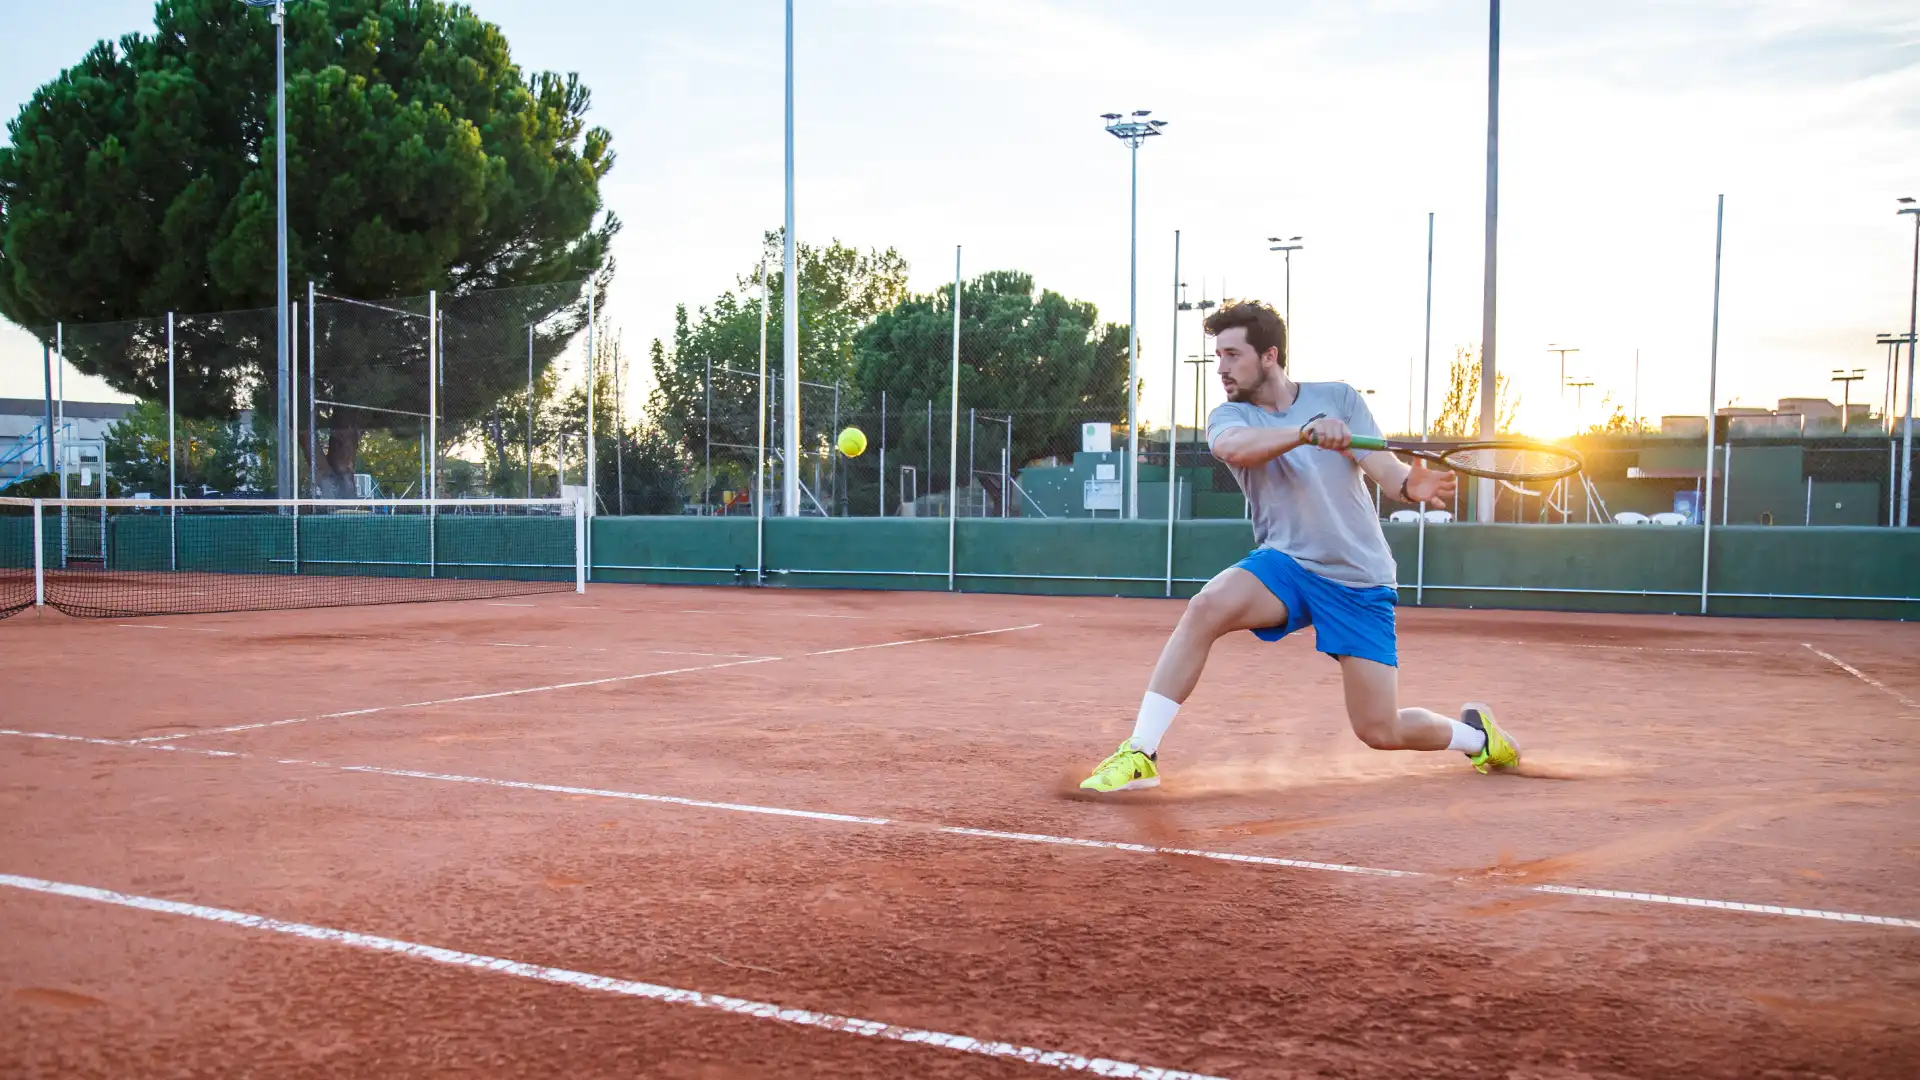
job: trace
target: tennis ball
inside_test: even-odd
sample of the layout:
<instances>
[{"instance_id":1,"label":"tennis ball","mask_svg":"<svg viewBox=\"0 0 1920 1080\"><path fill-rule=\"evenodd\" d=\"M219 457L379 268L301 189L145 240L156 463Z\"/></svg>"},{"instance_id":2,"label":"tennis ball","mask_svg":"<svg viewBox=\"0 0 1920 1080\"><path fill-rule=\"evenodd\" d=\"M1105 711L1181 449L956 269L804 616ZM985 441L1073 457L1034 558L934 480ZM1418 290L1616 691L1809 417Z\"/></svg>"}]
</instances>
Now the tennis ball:
<instances>
[{"instance_id":1,"label":"tennis ball","mask_svg":"<svg viewBox=\"0 0 1920 1080\"><path fill-rule=\"evenodd\" d=\"M838 448L843 455L850 457L859 457L867 447L867 439L863 432L854 427L848 427L839 434L837 441Z\"/></svg>"}]
</instances>

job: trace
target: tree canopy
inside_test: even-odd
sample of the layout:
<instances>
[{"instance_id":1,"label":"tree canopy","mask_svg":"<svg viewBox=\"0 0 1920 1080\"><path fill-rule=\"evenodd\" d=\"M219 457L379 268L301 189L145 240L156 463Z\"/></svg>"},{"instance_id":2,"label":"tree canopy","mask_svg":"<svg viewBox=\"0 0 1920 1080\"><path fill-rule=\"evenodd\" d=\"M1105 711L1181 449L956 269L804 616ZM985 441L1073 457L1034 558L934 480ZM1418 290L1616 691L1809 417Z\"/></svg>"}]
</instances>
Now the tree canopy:
<instances>
[{"instance_id":1,"label":"tree canopy","mask_svg":"<svg viewBox=\"0 0 1920 1080\"><path fill-rule=\"evenodd\" d=\"M585 124L590 95L576 77L521 71L500 28L445 0L311 0L286 7L289 279L338 295L370 300L439 290L457 297L510 286L579 282L605 272L617 218L602 214L599 184L615 161L608 132ZM159 0L153 32L103 42L36 92L9 125L10 144L0 151L0 314L23 326L100 322L173 312L231 312L275 303L274 31L266 15L229 0ZM252 329L180 339L183 412L228 414L273 372L273 342ZM163 397L164 356L151 333L122 344L68 350L76 367L138 397ZM560 350L581 320L544 313L540 366ZM350 470L356 434L352 417L335 417L335 430L346 429L344 469ZM510 355L500 363L523 368L526 357ZM392 364L394 356L361 356L367 362Z\"/></svg>"}]
</instances>

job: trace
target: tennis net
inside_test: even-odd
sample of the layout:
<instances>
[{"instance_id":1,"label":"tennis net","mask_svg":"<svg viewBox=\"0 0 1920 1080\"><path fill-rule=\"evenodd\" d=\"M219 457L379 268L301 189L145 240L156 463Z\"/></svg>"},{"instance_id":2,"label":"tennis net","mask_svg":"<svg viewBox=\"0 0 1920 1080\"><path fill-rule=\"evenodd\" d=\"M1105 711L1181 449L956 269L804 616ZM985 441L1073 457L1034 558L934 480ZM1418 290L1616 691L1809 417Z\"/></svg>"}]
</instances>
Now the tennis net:
<instances>
[{"instance_id":1,"label":"tennis net","mask_svg":"<svg viewBox=\"0 0 1920 1080\"><path fill-rule=\"evenodd\" d=\"M586 521L580 502L556 499L370 500L41 500L0 498L0 618L41 603L78 617L118 617L492 598L543 592L584 590Z\"/></svg>"}]
</instances>

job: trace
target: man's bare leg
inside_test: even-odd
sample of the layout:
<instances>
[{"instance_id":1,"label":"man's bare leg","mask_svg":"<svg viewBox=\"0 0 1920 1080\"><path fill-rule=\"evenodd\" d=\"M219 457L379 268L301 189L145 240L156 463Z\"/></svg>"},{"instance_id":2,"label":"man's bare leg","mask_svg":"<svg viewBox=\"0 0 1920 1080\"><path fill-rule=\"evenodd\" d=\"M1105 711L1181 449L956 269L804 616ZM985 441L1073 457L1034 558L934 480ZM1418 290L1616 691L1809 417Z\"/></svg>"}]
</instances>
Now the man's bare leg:
<instances>
[{"instance_id":1,"label":"man's bare leg","mask_svg":"<svg viewBox=\"0 0 1920 1080\"><path fill-rule=\"evenodd\" d=\"M1232 632L1285 625L1290 616L1284 604L1251 572L1232 566L1214 577L1189 603L1155 666L1130 742L1142 752L1153 755L1179 707L1197 686L1214 642Z\"/></svg>"},{"instance_id":2,"label":"man's bare leg","mask_svg":"<svg viewBox=\"0 0 1920 1080\"><path fill-rule=\"evenodd\" d=\"M1397 668L1349 655L1340 659L1348 715L1355 734L1371 748L1386 750L1457 751L1466 754L1477 769L1510 768L1519 763L1518 747L1511 737L1495 725L1486 706L1468 704L1460 720L1443 716L1424 708L1400 708L1397 699Z\"/></svg>"}]
</instances>

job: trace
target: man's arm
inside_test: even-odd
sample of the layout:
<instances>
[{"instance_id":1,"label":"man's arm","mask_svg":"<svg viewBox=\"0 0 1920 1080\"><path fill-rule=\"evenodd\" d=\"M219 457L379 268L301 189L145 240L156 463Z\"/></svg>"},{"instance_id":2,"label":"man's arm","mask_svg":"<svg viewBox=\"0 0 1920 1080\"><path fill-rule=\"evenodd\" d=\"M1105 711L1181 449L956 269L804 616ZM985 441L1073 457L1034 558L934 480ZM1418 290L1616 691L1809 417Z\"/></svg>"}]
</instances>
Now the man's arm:
<instances>
[{"instance_id":1,"label":"man's arm","mask_svg":"<svg viewBox=\"0 0 1920 1080\"><path fill-rule=\"evenodd\" d=\"M1418 459L1411 466L1390 452L1372 452L1358 462L1363 472L1377 483L1383 491L1400 501L1423 505L1442 505L1453 496L1458 480L1450 470L1429 470Z\"/></svg>"},{"instance_id":2,"label":"man's arm","mask_svg":"<svg viewBox=\"0 0 1920 1080\"><path fill-rule=\"evenodd\" d=\"M1277 458L1305 444L1301 428L1258 428L1251 426L1235 426L1224 431L1211 439L1211 453L1219 460L1232 467L1241 468L1255 467Z\"/></svg>"}]
</instances>

